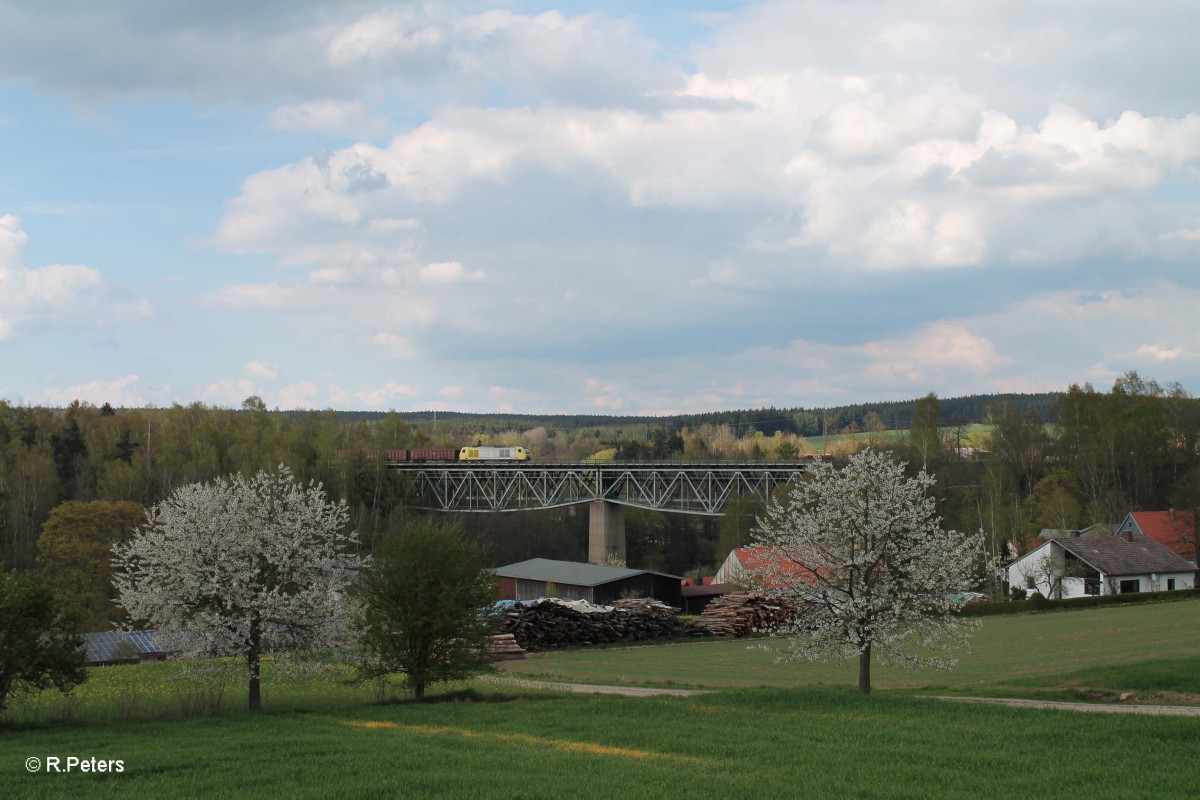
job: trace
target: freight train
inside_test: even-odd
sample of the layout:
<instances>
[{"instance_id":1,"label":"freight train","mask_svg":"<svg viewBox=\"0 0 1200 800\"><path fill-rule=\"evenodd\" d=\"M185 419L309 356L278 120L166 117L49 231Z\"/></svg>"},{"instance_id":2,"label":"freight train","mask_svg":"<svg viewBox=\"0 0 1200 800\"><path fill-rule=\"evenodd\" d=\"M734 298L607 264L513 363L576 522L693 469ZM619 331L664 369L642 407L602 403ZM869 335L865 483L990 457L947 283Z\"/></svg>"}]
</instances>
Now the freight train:
<instances>
[{"instance_id":1,"label":"freight train","mask_svg":"<svg viewBox=\"0 0 1200 800\"><path fill-rule=\"evenodd\" d=\"M459 449L390 449L383 451L383 458L390 462L406 462L410 463L459 461L466 462L525 462L533 460L532 454L523 446L467 446ZM336 457L345 459L358 458L374 459L379 455L372 451L336 450Z\"/></svg>"}]
</instances>

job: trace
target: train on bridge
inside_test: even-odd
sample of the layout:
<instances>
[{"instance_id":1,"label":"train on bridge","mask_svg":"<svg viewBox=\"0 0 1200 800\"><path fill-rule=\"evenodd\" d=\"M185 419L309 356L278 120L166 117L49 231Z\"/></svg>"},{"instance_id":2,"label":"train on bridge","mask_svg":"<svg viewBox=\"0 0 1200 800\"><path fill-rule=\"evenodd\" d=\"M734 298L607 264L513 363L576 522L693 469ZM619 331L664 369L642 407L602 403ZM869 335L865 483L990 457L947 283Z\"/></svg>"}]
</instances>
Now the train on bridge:
<instances>
[{"instance_id":1,"label":"train on bridge","mask_svg":"<svg viewBox=\"0 0 1200 800\"><path fill-rule=\"evenodd\" d=\"M528 462L533 460L532 452L521 446L465 446L459 449L389 449L381 452L383 457L387 462L420 463L457 462L508 462L513 463ZM362 458L367 459L379 458L380 453L373 451L335 450L336 457L344 459Z\"/></svg>"}]
</instances>

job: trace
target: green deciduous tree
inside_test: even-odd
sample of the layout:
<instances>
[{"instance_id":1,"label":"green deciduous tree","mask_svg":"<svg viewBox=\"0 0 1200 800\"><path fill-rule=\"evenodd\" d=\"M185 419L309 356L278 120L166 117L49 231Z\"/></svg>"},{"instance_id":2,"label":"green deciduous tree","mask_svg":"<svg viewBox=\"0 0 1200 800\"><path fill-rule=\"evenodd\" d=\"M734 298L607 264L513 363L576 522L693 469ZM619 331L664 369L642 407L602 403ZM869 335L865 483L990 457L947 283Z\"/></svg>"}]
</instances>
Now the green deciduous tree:
<instances>
[{"instance_id":1,"label":"green deciduous tree","mask_svg":"<svg viewBox=\"0 0 1200 800\"><path fill-rule=\"evenodd\" d=\"M484 571L484 555L478 547L464 539L460 527L421 522L410 526L401 533L379 538L371 562L357 587L362 607L360 625L365 652L359 671L366 677L403 673L416 698L422 698L428 685L437 682L461 679L488 668L486 649L498 623L493 607L498 595L490 573Z\"/></svg>"},{"instance_id":2,"label":"green deciduous tree","mask_svg":"<svg viewBox=\"0 0 1200 800\"><path fill-rule=\"evenodd\" d=\"M122 621L124 616L115 604L116 596L110 564L113 546L131 535L137 527L146 521L145 509L139 504L130 502L113 503L105 501L69 501L54 507L44 525L37 543L39 572L58 597L81 612L83 629L89 631L105 630Z\"/></svg>"},{"instance_id":3,"label":"green deciduous tree","mask_svg":"<svg viewBox=\"0 0 1200 800\"><path fill-rule=\"evenodd\" d=\"M53 685L64 693L87 678L82 637L78 634L78 617L58 603L51 590L36 575L0 572L0 717L4 714L12 698L20 693L41 690Z\"/></svg>"},{"instance_id":4,"label":"green deciduous tree","mask_svg":"<svg viewBox=\"0 0 1200 800\"><path fill-rule=\"evenodd\" d=\"M931 393L916 401L909 435L910 447L915 460L919 460L923 469L928 469L930 464L936 462L941 450L941 438L939 430L940 404L935 393Z\"/></svg>"}]
</instances>

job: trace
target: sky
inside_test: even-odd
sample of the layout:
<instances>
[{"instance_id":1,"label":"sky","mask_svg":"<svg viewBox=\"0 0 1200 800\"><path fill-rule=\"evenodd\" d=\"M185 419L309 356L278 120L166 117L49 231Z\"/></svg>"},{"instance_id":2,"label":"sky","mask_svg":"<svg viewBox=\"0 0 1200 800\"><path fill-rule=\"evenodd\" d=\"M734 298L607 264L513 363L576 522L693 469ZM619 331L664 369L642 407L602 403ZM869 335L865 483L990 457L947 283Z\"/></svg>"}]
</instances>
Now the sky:
<instances>
[{"instance_id":1,"label":"sky","mask_svg":"<svg viewBox=\"0 0 1200 800\"><path fill-rule=\"evenodd\" d=\"M1017 3L1006 0L779 0L775 2L314 2L310 0L0 0L0 398L27 405L167 406L173 403L236 407L255 394L271 408L656 415L756 407L814 407L939 395L1058 391L1087 381L1103 392L1127 370L1200 393L1200 3L1172 0Z\"/></svg>"}]
</instances>

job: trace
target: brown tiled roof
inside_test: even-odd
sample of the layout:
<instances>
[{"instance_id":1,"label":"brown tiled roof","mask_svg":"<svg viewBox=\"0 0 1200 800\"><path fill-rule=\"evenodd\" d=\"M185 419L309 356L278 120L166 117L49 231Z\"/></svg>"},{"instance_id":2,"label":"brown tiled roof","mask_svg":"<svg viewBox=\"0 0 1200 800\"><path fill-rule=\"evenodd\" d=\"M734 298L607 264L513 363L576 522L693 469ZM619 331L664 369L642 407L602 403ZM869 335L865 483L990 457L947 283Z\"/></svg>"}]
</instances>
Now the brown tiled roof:
<instances>
[{"instance_id":1,"label":"brown tiled roof","mask_svg":"<svg viewBox=\"0 0 1200 800\"><path fill-rule=\"evenodd\" d=\"M1107 537L1075 537L1054 539L1058 544L1084 562L1105 575L1189 572L1196 570L1192 564L1153 539L1138 536L1132 543L1119 536Z\"/></svg>"},{"instance_id":2,"label":"brown tiled roof","mask_svg":"<svg viewBox=\"0 0 1200 800\"><path fill-rule=\"evenodd\" d=\"M1167 547L1184 558L1196 559L1196 548L1197 528L1193 512L1178 510L1175 511L1141 512L1132 512L1131 515L1142 533Z\"/></svg>"}]
</instances>

